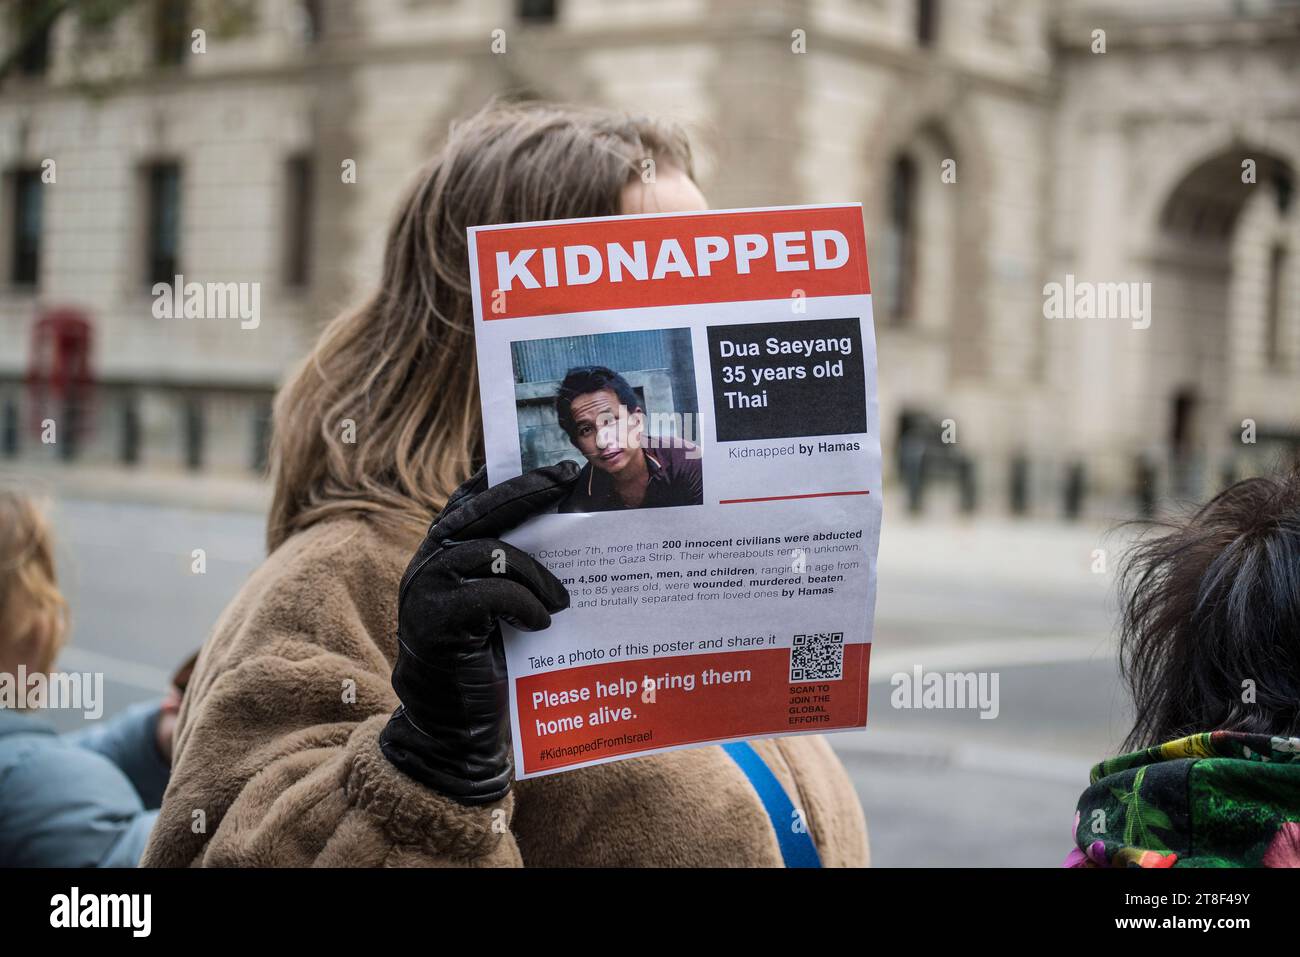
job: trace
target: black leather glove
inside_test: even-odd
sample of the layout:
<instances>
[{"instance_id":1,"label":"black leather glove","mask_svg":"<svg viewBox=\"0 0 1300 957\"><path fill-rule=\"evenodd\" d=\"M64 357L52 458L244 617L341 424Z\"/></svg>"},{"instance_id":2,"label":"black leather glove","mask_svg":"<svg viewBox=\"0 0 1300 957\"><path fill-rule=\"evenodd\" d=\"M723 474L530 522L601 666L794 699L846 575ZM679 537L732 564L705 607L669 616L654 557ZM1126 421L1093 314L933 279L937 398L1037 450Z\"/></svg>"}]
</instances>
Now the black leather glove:
<instances>
[{"instance_id":1,"label":"black leather glove","mask_svg":"<svg viewBox=\"0 0 1300 957\"><path fill-rule=\"evenodd\" d=\"M540 468L487 489L484 469L455 491L429 530L403 576L399 591L397 659L392 682L401 703L379 738L386 759L409 776L465 805L498 801L508 792L512 771L507 679L499 621L532 631L547 627L553 614L569 606L568 591L550 571L517 548L498 539L499 535L556 503L569 493L579 471L572 461Z\"/></svg>"}]
</instances>

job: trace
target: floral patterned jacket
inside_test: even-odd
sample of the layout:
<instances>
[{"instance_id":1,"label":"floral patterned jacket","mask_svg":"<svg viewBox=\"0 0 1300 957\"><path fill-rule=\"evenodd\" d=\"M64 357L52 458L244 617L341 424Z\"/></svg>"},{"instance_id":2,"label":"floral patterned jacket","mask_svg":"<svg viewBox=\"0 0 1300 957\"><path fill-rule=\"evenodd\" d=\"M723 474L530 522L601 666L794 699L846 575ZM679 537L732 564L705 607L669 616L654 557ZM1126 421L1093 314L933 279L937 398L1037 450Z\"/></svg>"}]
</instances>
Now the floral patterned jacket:
<instances>
[{"instance_id":1,"label":"floral patterned jacket","mask_svg":"<svg viewBox=\"0 0 1300 957\"><path fill-rule=\"evenodd\" d=\"M1074 847L1064 863L1069 867L1300 867L1300 739L1217 731L1191 736L1101 762L1091 770L1091 785L1080 798L1074 822Z\"/></svg>"}]
</instances>

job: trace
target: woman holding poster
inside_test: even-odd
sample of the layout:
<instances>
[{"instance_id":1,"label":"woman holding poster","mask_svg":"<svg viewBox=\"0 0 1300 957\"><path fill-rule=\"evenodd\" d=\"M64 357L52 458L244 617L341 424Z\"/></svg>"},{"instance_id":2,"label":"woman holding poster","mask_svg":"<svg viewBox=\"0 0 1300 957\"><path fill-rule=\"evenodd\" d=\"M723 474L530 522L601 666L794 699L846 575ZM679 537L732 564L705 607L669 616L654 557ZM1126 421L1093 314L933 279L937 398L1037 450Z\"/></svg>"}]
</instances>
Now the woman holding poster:
<instances>
[{"instance_id":1,"label":"woman holding poster","mask_svg":"<svg viewBox=\"0 0 1300 957\"><path fill-rule=\"evenodd\" d=\"M269 557L227 609L202 653L180 713L172 781L144 859L147 865L781 866L861 866L868 862L865 822L856 794L836 756L820 736L763 739L742 752L710 745L513 782L500 621L537 631L569 605L568 591L550 571L499 536L572 493L578 469L569 461L488 487L481 473L465 481L483 457L465 232L468 226L702 208L687 142L678 130L649 120L545 106L498 106L454 127L447 143L417 179L388 235L381 284L369 302L333 320L277 401L272 459L275 493L268 529Z\"/></svg>"}]
</instances>

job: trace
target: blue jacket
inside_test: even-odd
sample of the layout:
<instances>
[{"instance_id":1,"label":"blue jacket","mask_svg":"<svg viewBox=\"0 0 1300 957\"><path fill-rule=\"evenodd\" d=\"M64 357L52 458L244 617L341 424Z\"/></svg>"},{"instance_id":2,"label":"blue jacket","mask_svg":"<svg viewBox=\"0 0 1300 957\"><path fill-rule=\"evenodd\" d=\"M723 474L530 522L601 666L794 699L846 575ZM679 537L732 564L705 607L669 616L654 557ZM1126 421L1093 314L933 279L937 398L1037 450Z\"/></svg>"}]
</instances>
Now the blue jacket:
<instances>
[{"instance_id":1,"label":"blue jacket","mask_svg":"<svg viewBox=\"0 0 1300 957\"><path fill-rule=\"evenodd\" d=\"M0 867L136 867L155 819L169 775L168 765L156 747L155 729L160 706L145 702L83 731L60 735L42 720L22 712L0 708Z\"/></svg>"}]
</instances>

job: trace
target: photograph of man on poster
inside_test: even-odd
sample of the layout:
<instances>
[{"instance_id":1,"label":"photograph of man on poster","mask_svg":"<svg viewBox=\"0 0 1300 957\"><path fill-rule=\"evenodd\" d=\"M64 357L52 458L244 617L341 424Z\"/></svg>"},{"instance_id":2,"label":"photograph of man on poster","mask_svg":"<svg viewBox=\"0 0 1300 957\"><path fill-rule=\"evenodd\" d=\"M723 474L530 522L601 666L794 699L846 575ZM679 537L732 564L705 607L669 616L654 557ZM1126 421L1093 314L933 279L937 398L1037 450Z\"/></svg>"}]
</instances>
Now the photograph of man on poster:
<instances>
[{"instance_id":1,"label":"photograph of man on poster","mask_svg":"<svg viewBox=\"0 0 1300 957\"><path fill-rule=\"evenodd\" d=\"M575 448L587 459L572 493L559 507L560 512L586 512L702 504L702 471L698 446L682 438L649 434L646 430L646 414L635 391L622 375L604 366L581 366L569 369L556 394L557 419Z\"/></svg>"}]
</instances>

